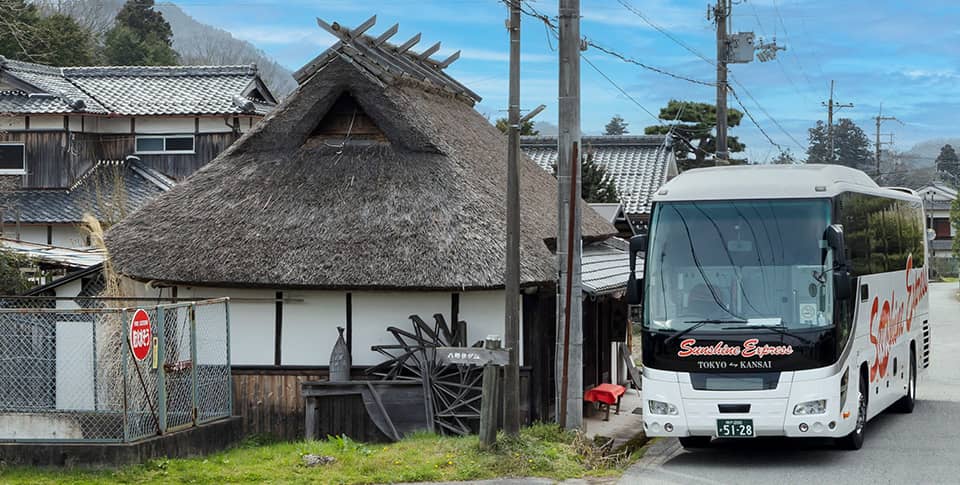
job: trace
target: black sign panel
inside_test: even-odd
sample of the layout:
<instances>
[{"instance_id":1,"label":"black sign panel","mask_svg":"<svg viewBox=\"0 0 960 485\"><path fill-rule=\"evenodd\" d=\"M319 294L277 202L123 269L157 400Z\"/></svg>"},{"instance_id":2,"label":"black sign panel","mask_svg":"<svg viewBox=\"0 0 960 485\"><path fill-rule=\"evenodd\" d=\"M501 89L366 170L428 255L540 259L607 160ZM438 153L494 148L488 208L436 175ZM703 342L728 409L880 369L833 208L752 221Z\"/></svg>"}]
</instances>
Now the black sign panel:
<instances>
[{"instance_id":1,"label":"black sign panel","mask_svg":"<svg viewBox=\"0 0 960 485\"><path fill-rule=\"evenodd\" d=\"M836 331L833 327L823 329L792 330L791 335L778 333L760 328L753 330L700 330L688 333L678 338L670 338L676 333L645 330L643 340L643 357L644 365L653 369L705 373L749 373L802 370L829 366L838 359Z\"/></svg>"}]
</instances>

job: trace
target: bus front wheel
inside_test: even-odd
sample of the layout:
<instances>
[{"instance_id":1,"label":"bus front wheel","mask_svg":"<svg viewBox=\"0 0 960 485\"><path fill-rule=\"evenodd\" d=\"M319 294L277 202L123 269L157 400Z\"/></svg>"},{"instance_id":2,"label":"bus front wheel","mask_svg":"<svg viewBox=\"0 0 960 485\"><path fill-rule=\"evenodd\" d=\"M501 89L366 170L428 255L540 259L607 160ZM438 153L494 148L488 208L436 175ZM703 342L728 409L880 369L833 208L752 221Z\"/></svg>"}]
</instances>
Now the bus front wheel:
<instances>
[{"instance_id":1,"label":"bus front wheel","mask_svg":"<svg viewBox=\"0 0 960 485\"><path fill-rule=\"evenodd\" d=\"M837 439L837 443L840 448L851 450L858 450L862 447L864 439L864 430L867 420L868 394L869 386L865 375L861 375L858 392L858 407L857 420L855 428L851 433L844 437Z\"/></svg>"}]
</instances>

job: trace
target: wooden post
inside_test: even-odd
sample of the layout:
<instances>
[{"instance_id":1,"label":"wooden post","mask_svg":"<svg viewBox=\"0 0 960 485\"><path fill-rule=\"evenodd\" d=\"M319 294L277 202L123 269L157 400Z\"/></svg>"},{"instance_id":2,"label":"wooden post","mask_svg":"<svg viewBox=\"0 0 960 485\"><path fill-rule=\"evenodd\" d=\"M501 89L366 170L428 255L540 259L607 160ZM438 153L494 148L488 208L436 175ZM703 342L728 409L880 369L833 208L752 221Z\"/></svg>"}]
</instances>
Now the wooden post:
<instances>
[{"instance_id":1,"label":"wooden post","mask_svg":"<svg viewBox=\"0 0 960 485\"><path fill-rule=\"evenodd\" d=\"M481 449L491 449L496 442L498 410L500 406L499 392L500 384L500 366L492 363L484 365L483 373L479 436ZM485 342L485 348L489 350L497 350L501 348L501 341L499 336L488 336Z\"/></svg>"}]
</instances>

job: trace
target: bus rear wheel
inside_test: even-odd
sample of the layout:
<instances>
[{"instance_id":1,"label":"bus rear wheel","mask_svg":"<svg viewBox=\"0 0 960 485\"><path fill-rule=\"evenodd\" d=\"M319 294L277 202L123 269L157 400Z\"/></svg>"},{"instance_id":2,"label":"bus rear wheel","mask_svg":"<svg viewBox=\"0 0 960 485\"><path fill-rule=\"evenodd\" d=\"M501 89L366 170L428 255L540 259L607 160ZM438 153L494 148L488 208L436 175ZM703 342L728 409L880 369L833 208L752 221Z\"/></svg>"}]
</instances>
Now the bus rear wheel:
<instances>
[{"instance_id":1,"label":"bus rear wheel","mask_svg":"<svg viewBox=\"0 0 960 485\"><path fill-rule=\"evenodd\" d=\"M909 371L906 395L899 400L895 405L894 408L897 412L904 413L912 413L915 407L916 393L916 364L915 351L911 348L910 352Z\"/></svg>"},{"instance_id":2,"label":"bus rear wheel","mask_svg":"<svg viewBox=\"0 0 960 485\"><path fill-rule=\"evenodd\" d=\"M855 428L850 434L841 438L837 439L837 444L841 449L858 450L862 447L864 439L864 430L867 419L868 397L869 386L865 375L861 375L858 392L858 407L857 420Z\"/></svg>"},{"instance_id":3,"label":"bus rear wheel","mask_svg":"<svg viewBox=\"0 0 960 485\"><path fill-rule=\"evenodd\" d=\"M711 440L711 436L692 436L688 437L682 437L678 438L680 443L683 448L688 449L706 448L710 446Z\"/></svg>"}]
</instances>

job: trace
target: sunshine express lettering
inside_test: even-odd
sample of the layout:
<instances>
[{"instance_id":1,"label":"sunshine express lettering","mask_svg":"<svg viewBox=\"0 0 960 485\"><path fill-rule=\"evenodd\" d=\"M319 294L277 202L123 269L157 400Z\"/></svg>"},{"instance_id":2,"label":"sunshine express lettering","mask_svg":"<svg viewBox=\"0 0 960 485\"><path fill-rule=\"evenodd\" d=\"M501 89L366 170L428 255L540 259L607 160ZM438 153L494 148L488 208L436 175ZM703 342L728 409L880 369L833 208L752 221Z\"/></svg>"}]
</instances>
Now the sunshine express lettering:
<instances>
[{"instance_id":1,"label":"sunshine express lettering","mask_svg":"<svg viewBox=\"0 0 960 485\"><path fill-rule=\"evenodd\" d=\"M696 339L691 338L683 340L680 344L680 349L677 354L679 357L702 356L740 356L746 358L762 358L769 355L779 355L777 356L790 355L794 352L792 345L783 345L775 346L766 344L758 346L759 340L755 338L745 340L742 345L737 345L731 346L722 341L710 346L696 346Z\"/></svg>"}]
</instances>

